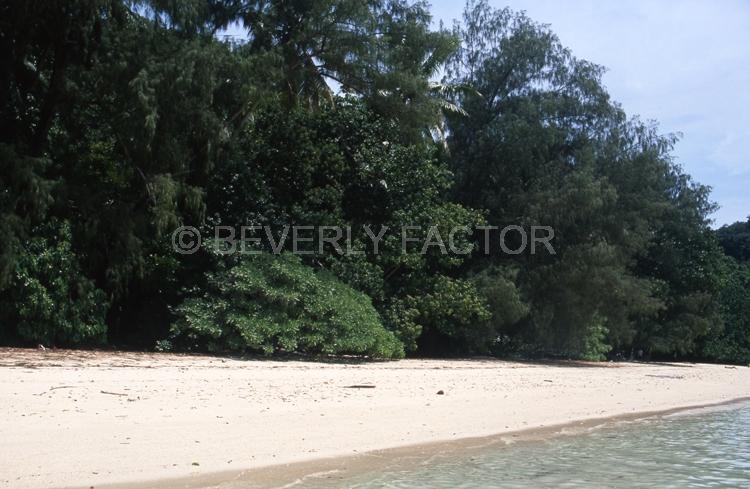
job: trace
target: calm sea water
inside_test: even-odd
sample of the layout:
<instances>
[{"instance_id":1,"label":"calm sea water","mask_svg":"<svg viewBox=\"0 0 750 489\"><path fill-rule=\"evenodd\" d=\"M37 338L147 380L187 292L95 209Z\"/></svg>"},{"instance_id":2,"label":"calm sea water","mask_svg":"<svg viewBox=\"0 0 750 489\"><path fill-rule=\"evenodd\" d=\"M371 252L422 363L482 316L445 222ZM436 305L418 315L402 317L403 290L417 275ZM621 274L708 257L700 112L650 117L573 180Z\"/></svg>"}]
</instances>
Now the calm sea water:
<instances>
[{"instance_id":1,"label":"calm sea water","mask_svg":"<svg viewBox=\"0 0 750 489\"><path fill-rule=\"evenodd\" d=\"M464 454L445 456L443 460L421 461L410 467L393 467L335 482L329 479L319 487L412 489L419 488L481 489L494 488L522 489L535 488L624 488L750 488L750 406L694 414L648 419L597 428L585 434L552 438L547 441L524 442L507 446L495 446ZM305 487L318 487L316 482Z\"/></svg>"}]
</instances>

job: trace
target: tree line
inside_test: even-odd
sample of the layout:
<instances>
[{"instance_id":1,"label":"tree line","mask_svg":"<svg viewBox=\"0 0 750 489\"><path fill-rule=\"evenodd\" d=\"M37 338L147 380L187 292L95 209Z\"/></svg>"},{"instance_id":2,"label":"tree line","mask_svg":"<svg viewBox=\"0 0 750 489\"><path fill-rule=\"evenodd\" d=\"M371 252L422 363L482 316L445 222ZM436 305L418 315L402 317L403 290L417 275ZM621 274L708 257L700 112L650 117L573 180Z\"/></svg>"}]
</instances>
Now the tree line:
<instances>
[{"instance_id":1,"label":"tree line","mask_svg":"<svg viewBox=\"0 0 750 489\"><path fill-rule=\"evenodd\" d=\"M517 12L470 0L460 23L434 28L427 4L396 0L190 0L175 2L160 0L11 0L0 5L0 104L0 339L3 343L260 353L349 354L388 358L416 355L550 356L601 360L608 357L696 358L732 362L750 362L750 221L712 231L710 189L692 180L671 156L676 137L660 133L657 126L627 115L602 86L602 67L575 57L548 28ZM280 255L261 245L260 255L222 254L208 246L191 255L175 254L170 235L180 225L197 226L210 244L214 226L281 226L292 225L352 227L351 244L360 254ZM481 236L463 236L459 245L475 250L467 254L403 252L397 239L386 235L374 254L363 226L440 228L516 225L553 227L555 254L490 254L479 252ZM226 39L222 34L230 26L244 30L246 39Z\"/></svg>"}]
</instances>

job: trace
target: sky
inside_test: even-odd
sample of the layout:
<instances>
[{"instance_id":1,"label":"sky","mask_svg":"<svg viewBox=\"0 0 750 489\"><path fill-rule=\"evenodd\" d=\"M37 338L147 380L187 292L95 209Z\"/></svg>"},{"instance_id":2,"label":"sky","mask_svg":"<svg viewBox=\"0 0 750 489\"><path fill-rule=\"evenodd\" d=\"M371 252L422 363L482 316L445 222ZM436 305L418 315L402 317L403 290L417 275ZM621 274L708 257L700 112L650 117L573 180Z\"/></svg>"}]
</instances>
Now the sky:
<instances>
[{"instance_id":1,"label":"sky","mask_svg":"<svg viewBox=\"0 0 750 489\"><path fill-rule=\"evenodd\" d=\"M535 21L550 25L561 41L576 56L607 67L604 82L613 99L621 103L628 115L639 115L642 120L657 120L662 133L682 133L674 152L677 161L696 181L713 187L712 198L722 207L712 216L715 226L746 220L750 213L750 0L489 0L491 5L525 11ZM434 20L450 24L462 15L464 0L432 0Z\"/></svg>"}]
</instances>

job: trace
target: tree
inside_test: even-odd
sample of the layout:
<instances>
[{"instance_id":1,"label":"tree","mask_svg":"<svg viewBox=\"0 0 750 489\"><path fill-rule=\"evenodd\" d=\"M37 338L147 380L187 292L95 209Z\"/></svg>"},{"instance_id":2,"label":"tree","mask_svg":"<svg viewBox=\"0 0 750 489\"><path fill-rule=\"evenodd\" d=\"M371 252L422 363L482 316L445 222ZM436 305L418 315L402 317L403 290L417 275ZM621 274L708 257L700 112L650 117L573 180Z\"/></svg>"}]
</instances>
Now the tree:
<instances>
[{"instance_id":1,"label":"tree","mask_svg":"<svg viewBox=\"0 0 750 489\"><path fill-rule=\"evenodd\" d=\"M34 237L25 242L20 257L16 260L9 289L0 298L0 323L5 331L0 332L0 338L19 340L27 344L43 344L49 346L76 346L102 344L106 339L105 315L108 307L105 294L94 286L92 281L82 276L77 257L71 250L71 230L68 223L53 221L33 229Z\"/></svg>"},{"instance_id":2,"label":"tree","mask_svg":"<svg viewBox=\"0 0 750 489\"><path fill-rule=\"evenodd\" d=\"M48 173L52 166L47 154L49 134L53 127L61 105L69 94L71 72L91 64L98 51L104 23L121 19L124 10L119 2L90 0L73 2L17 1L4 2L0 8L0 53L2 51L0 77L0 183L5 191L0 198L0 245L0 292L7 285L12 269L21 252L21 242L29 238L31 228L40 222L52 201L51 191L54 180Z\"/></svg>"},{"instance_id":3,"label":"tree","mask_svg":"<svg viewBox=\"0 0 750 489\"><path fill-rule=\"evenodd\" d=\"M494 10L485 2L469 2L462 23L454 27L463 42L447 68L449 82L470 85L476 90L456 99L468 116L449 118L450 162L456 176L455 197L464 205L486 211L489 224L547 225L554 229L555 254L475 257L473 267L479 270L495 265L517 269L514 282L531 311L514 325L505 325L532 351L598 359L613 348L622 351L635 344L654 351L688 353L716 319L718 286L721 280L720 256L710 236L707 217L712 208L706 188L692 182L670 158L674 137L658 135L657 129L627 118L618 106L612 103L601 82L602 68L574 57L546 27L508 9Z\"/></svg>"},{"instance_id":4,"label":"tree","mask_svg":"<svg viewBox=\"0 0 750 489\"><path fill-rule=\"evenodd\" d=\"M750 258L750 218L745 222L737 222L730 225L725 225L717 230L716 235L722 248L727 255L740 262L747 262Z\"/></svg>"},{"instance_id":5,"label":"tree","mask_svg":"<svg viewBox=\"0 0 750 489\"><path fill-rule=\"evenodd\" d=\"M748 265L750 243L749 222L737 222L720 228L715 233L721 246L727 255L726 264L728 271L726 280L723 284L720 297L722 322L721 326L714 324L706 339L702 352L703 357L724 362L750 364L750 269Z\"/></svg>"},{"instance_id":6,"label":"tree","mask_svg":"<svg viewBox=\"0 0 750 489\"><path fill-rule=\"evenodd\" d=\"M728 278L721 292L721 301L722 327L713 327L708 335L701 353L704 357L718 361L745 365L750 364L750 269L746 263L738 263L731 261L728 266L730 270Z\"/></svg>"},{"instance_id":7,"label":"tree","mask_svg":"<svg viewBox=\"0 0 750 489\"><path fill-rule=\"evenodd\" d=\"M597 168L603 128L619 123L622 117L600 84L602 68L574 58L547 28L507 9L494 11L483 1L468 4L463 24L455 27L464 42L451 61L448 71L452 83L471 85L476 90L458 99L468 117L449 117L451 164L456 176L456 197L465 205L486 210L489 224L500 226L510 224L551 226L555 232L555 254L477 257L475 267L480 270L493 264L516 269L513 284L520 292L521 302L528 304L530 314L514 318L520 325L505 324L505 329L521 335L527 343L548 352L598 357L610 348L586 346L591 338L605 342L609 329L627 329L629 316L646 303L647 290L627 271L628 257L610 236L612 221L607 212L617 206L617 191L607 180L600 177Z\"/></svg>"},{"instance_id":8,"label":"tree","mask_svg":"<svg viewBox=\"0 0 750 489\"><path fill-rule=\"evenodd\" d=\"M332 104L336 90L361 97L378 114L402 121L404 138L419 138L439 120L441 108L448 107L430 80L457 46L457 39L445 30L431 31L431 15L424 4L398 0L380 0L365 2L354 0L324 0L287 2L271 0L250 1L244 0L175 3L153 0L147 3L154 20L166 23L183 33L208 32L213 33L236 21L246 29L248 41L240 50L246 56L264 59L268 84L278 93L285 108L300 106L313 109Z\"/></svg>"}]
</instances>

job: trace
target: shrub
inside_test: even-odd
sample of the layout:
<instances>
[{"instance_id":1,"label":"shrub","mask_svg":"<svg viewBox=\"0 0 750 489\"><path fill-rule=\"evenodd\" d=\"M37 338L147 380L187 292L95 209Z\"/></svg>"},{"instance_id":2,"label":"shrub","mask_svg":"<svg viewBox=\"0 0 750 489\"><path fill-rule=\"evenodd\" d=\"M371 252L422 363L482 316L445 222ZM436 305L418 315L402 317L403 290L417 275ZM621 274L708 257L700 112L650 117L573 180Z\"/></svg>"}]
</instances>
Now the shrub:
<instances>
[{"instance_id":1,"label":"shrub","mask_svg":"<svg viewBox=\"0 0 750 489\"><path fill-rule=\"evenodd\" d=\"M490 315L485 298L479 293L471 282L438 275L428 289L420 296L407 296L392 302L386 312L386 318L390 327L404 343L409 351L420 350L428 354L434 354L447 350L450 354L487 353L489 344L496 338L489 324Z\"/></svg>"},{"instance_id":2,"label":"shrub","mask_svg":"<svg viewBox=\"0 0 750 489\"><path fill-rule=\"evenodd\" d=\"M251 351L269 354L280 352L294 352L318 354L354 354L388 358L403 356L403 347L393 334L384 328L376 311L367 296L342 283L325 271L316 272L291 254L272 255L271 254L245 255L235 263L207 275L207 289L186 299L175 311L178 317L172 328L173 340L189 348L206 349L210 351Z\"/></svg>"}]
</instances>

